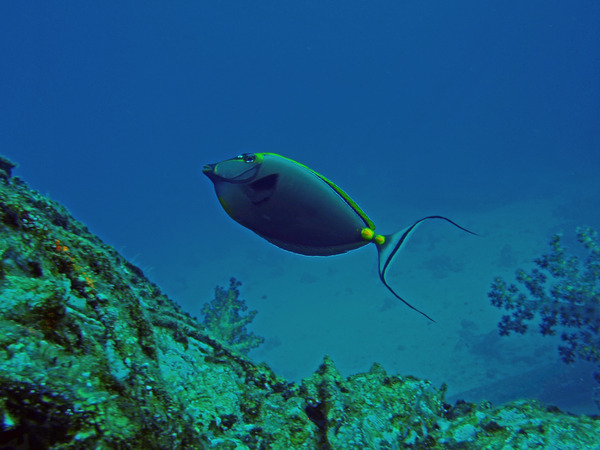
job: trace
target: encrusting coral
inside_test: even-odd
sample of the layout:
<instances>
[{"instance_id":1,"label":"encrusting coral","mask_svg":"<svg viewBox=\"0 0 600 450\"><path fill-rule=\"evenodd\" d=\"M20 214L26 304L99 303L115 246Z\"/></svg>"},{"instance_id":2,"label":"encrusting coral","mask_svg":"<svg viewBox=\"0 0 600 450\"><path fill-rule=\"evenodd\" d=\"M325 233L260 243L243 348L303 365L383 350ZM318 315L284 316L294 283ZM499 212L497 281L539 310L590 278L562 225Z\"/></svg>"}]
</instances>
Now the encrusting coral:
<instances>
[{"instance_id":1,"label":"encrusting coral","mask_svg":"<svg viewBox=\"0 0 600 450\"><path fill-rule=\"evenodd\" d=\"M561 243L561 235L554 235L550 241L550 252L534 260L536 267L528 273L522 269L517 270L516 279L522 285L521 289L513 283L508 284L500 277L495 279L488 294L493 306L506 309L511 314L504 315L499 324L500 335L508 335L512 332L522 334L527 331L529 322L536 318L540 319L539 330L542 335L554 335L559 329L562 342L558 349L562 361L568 364L578 359L595 363L600 362L600 249L597 232L589 227L577 228L577 239L588 254L582 261L578 256L568 253ZM600 408L599 387L594 397ZM600 384L600 372L595 374L596 381Z\"/></svg>"},{"instance_id":2,"label":"encrusting coral","mask_svg":"<svg viewBox=\"0 0 600 450\"><path fill-rule=\"evenodd\" d=\"M376 363L369 372L343 377L327 356L318 371L300 383L290 383L263 364L256 364L209 332L145 278L144 274L74 219L64 208L35 192L9 172L14 165L0 165L0 305L0 448L107 448L179 449L188 448L258 449L441 448L600 448L600 420L566 414L535 402L522 401L500 406L459 402L451 406L444 401L444 390L416 378L389 375ZM231 294L223 289L218 295Z\"/></svg>"},{"instance_id":3,"label":"encrusting coral","mask_svg":"<svg viewBox=\"0 0 600 450\"><path fill-rule=\"evenodd\" d=\"M247 331L246 326L253 320L257 313L257 310L250 311L245 315L241 314L247 310L247 306L244 300L240 299L239 287L242 283L234 278L231 278L229 288L226 289L220 286L216 286L214 299L204 305L201 311L204 317L203 324L212 336L228 344L232 349L246 355L252 348L256 348L264 342L264 338Z\"/></svg>"}]
</instances>

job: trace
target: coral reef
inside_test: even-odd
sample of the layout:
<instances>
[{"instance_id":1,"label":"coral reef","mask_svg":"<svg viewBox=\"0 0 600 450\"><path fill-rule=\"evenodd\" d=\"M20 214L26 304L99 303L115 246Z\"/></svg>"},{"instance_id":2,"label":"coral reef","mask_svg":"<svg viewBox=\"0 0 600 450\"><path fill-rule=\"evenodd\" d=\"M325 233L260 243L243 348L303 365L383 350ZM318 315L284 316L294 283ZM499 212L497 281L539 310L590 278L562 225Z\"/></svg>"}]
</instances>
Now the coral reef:
<instances>
[{"instance_id":1,"label":"coral reef","mask_svg":"<svg viewBox=\"0 0 600 450\"><path fill-rule=\"evenodd\" d=\"M505 309L511 313L503 316L499 324L500 335L508 335L512 332L522 334L527 331L529 322L539 318L539 330L542 335L554 335L559 329L562 342L558 349L562 361L568 364L578 359L595 363L600 362L600 249L597 232L590 228L577 228L577 239L587 253L585 260L568 253L561 243L561 235L554 235L550 241L550 252L534 260L536 267L528 273L522 269L517 270L516 279L522 285L521 289L513 283L509 284L499 277L494 280L488 295L493 306ZM595 378L600 384L600 373L595 373ZM596 391L596 402L600 408L600 399Z\"/></svg>"},{"instance_id":2,"label":"coral reef","mask_svg":"<svg viewBox=\"0 0 600 450\"><path fill-rule=\"evenodd\" d=\"M144 274L70 216L64 208L28 188L24 182L6 172L0 179L0 424L0 448L140 448L149 449L208 448L232 449L467 448L528 448L534 446L564 448L598 448L600 444L600 419L569 415L529 400L500 406L459 402L452 406L444 401L444 387L439 389L422 379L389 375L377 364L367 373L342 378L329 357L314 374L297 385L278 376L265 365L256 364L207 331L145 278Z\"/></svg>"},{"instance_id":3,"label":"coral reef","mask_svg":"<svg viewBox=\"0 0 600 450\"><path fill-rule=\"evenodd\" d=\"M12 175L12 170L18 165L7 158L1 155L0 156L0 178L6 180L8 180Z\"/></svg>"},{"instance_id":4,"label":"coral reef","mask_svg":"<svg viewBox=\"0 0 600 450\"><path fill-rule=\"evenodd\" d=\"M239 298L240 294L238 287L242 284L237 279L231 277L229 288L227 289L216 285L214 299L204 305L201 311L204 317L203 324L213 337L228 344L230 348L243 354L247 354L252 348L256 348L264 342L264 338L247 331L246 326L253 320L257 313L255 310L249 312L245 315L241 314L248 309L245 301Z\"/></svg>"}]
</instances>

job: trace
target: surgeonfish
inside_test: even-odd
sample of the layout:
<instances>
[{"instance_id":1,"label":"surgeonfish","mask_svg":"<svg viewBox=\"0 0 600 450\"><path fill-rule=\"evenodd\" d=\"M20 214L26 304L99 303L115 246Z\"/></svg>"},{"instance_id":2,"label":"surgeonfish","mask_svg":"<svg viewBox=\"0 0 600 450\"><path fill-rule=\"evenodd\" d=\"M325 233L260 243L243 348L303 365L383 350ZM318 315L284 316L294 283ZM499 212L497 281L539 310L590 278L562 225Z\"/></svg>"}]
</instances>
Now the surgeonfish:
<instances>
[{"instance_id":1,"label":"surgeonfish","mask_svg":"<svg viewBox=\"0 0 600 450\"><path fill-rule=\"evenodd\" d=\"M430 219L442 219L471 234L475 234L445 217L434 215L419 219L407 228L389 235L376 234L374 223L346 193L329 179L300 163L275 153L246 153L218 163L205 165L202 172L213 182L220 205L232 219L278 247L298 254L326 256L339 254L374 243L378 251L378 270L380 279L390 292L409 307L433 321L428 315L414 307L396 293L386 280L386 272L391 262L413 231L423 222Z\"/></svg>"}]
</instances>

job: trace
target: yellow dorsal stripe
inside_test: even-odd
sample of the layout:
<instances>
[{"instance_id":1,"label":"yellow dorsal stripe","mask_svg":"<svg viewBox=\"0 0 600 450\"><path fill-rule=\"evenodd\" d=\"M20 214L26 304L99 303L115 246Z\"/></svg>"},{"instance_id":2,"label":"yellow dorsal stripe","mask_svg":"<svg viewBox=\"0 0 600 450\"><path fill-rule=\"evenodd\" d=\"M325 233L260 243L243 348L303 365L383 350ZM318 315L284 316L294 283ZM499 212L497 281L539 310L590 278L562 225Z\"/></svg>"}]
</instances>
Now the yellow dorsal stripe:
<instances>
[{"instance_id":1,"label":"yellow dorsal stripe","mask_svg":"<svg viewBox=\"0 0 600 450\"><path fill-rule=\"evenodd\" d=\"M287 160L306 169L321 179L326 183L340 195L346 202L361 218L365 223L368 228L375 229L375 225L371 219L364 212L345 192L329 179L305 165L286 157L273 153L260 153L261 156L267 155L274 156Z\"/></svg>"}]
</instances>

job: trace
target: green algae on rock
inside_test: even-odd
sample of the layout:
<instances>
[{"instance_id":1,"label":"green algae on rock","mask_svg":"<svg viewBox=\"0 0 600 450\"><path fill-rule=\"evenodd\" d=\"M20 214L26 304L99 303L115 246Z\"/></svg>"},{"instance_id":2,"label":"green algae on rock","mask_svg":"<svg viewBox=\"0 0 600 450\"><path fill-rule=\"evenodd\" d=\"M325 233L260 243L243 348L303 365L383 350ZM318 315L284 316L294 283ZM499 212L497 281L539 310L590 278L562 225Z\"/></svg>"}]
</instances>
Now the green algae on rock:
<instances>
[{"instance_id":1,"label":"green algae on rock","mask_svg":"<svg viewBox=\"0 0 600 450\"><path fill-rule=\"evenodd\" d=\"M600 422L596 418L572 416L532 401L523 401L501 406L460 402L453 406L444 402L444 388L434 388L427 380L389 375L376 363L369 372L342 378L329 357L314 374L296 385L274 374L268 367L251 361L214 336L145 278L141 270L126 261L56 203L41 196L11 174L12 163L4 167L0 181L0 446L4 448L238 448L310 449L317 448L527 448L531 447L600 448Z\"/></svg>"}]
</instances>

